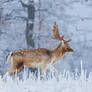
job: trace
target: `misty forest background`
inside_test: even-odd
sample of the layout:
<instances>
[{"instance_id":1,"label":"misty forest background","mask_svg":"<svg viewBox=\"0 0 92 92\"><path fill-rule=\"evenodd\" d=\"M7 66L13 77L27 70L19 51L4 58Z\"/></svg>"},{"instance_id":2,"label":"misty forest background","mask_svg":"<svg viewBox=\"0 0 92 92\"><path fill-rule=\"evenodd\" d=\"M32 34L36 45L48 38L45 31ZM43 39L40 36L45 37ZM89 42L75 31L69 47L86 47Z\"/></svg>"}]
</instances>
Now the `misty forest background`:
<instances>
[{"instance_id":1,"label":"misty forest background","mask_svg":"<svg viewBox=\"0 0 92 92\"><path fill-rule=\"evenodd\" d=\"M27 49L44 48L53 49L61 42L52 39L53 35L53 26L55 21L57 22L59 29L60 35L65 35L65 39L67 39L72 38L72 42L70 42L70 44L74 50L75 51L73 54L69 54L67 55L60 61L63 61L58 63L54 66L61 72L65 70L68 70L72 72L77 68L80 70L80 61L82 60L84 69L87 69L88 73L92 71L92 0L21 0L0 0L0 73L3 74L4 74L6 69L10 66L11 63L10 62L7 66L5 63L6 56L11 52L16 50L23 49Z\"/></svg>"}]
</instances>

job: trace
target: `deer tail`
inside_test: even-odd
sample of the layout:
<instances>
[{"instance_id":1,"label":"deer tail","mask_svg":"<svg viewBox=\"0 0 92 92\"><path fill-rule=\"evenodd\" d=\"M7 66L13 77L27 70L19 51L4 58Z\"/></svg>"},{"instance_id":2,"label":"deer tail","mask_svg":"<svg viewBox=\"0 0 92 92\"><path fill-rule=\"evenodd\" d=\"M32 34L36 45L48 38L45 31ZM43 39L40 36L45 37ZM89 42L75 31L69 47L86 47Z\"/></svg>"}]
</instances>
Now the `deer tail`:
<instances>
[{"instance_id":1,"label":"deer tail","mask_svg":"<svg viewBox=\"0 0 92 92\"><path fill-rule=\"evenodd\" d=\"M11 57L13 53L11 51L10 53L6 58L6 64L8 64L9 60Z\"/></svg>"}]
</instances>

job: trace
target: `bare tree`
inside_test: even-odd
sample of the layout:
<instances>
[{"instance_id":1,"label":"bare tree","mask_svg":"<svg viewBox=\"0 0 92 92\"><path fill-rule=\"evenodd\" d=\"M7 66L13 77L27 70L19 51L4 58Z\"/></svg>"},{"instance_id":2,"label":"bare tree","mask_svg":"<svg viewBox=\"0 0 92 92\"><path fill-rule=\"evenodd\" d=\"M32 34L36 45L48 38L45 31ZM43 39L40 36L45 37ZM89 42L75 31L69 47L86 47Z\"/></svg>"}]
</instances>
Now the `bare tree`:
<instances>
[{"instance_id":1,"label":"bare tree","mask_svg":"<svg viewBox=\"0 0 92 92\"><path fill-rule=\"evenodd\" d=\"M26 40L28 48L31 48L29 47L34 48L35 46L35 45L33 37L33 30L35 17L35 13L34 0L29 0L28 4L26 4L22 1L20 0L21 3L24 8L27 8L27 14L26 27ZM37 69L31 69L31 72L35 73L36 72L37 72ZM29 71L28 74L29 76ZM37 73L35 74L37 75ZM29 68L29 70L30 70L30 69Z\"/></svg>"},{"instance_id":2,"label":"bare tree","mask_svg":"<svg viewBox=\"0 0 92 92\"><path fill-rule=\"evenodd\" d=\"M29 0L28 4L25 4L22 0L21 3L24 8L27 8L27 15L28 15L26 23L26 39L28 48L32 47L33 49L35 46L33 36L33 29L34 25L35 13L34 0Z\"/></svg>"},{"instance_id":3,"label":"bare tree","mask_svg":"<svg viewBox=\"0 0 92 92\"><path fill-rule=\"evenodd\" d=\"M42 24L41 15L41 11L46 11L46 9L41 9L41 0L39 0L39 6L37 10L35 9L34 0L29 0L28 3L29 4L25 4L22 0L20 0L21 3L24 8L27 8L27 12L26 25L26 40L28 48L31 48L29 47L34 48L35 46L35 45L33 37L33 30L35 18L35 12L37 12L38 10L39 14L39 29L37 30L41 30L41 22ZM31 69L32 72L38 71L35 69ZM40 40L40 33L38 39ZM40 48L40 44L38 44L39 49Z\"/></svg>"},{"instance_id":4,"label":"bare tree","mask_svg":"<svg viewBox=\"0 0 92 92\"><path fill-rule=\"evenodd\" d=\"M0 8L0 22L2 18L2 14L3 8Z\"/></svg>"}]
</instances>

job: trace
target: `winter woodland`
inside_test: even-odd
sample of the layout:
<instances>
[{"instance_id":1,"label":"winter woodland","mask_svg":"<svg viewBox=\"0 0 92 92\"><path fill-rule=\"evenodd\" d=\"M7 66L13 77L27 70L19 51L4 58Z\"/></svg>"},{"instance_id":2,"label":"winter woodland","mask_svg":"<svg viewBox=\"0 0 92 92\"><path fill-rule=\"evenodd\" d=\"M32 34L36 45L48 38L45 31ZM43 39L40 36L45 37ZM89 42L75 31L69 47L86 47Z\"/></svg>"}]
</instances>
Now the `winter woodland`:
<instances>
[{"instance_id":1,"label":"winter woodland","mask_svg":"<svg viewBox=\"0 0 92 92\"><path fill-rule=\"evenodd\" d=\"M92 88L92 36L92 0L0 0L0 76L1 74L0 83L0 92L12 92L14 88L15 90L16 88L16 92L20 92L20 90L24 90L21 92L42 92L40 91L47 92L75 92L91 92ZM73 40L70 43L70 44L74 50L74 54L68 54L59 62L54 66L59 70L61 79L58 83L55 78L55 77L51 78L46 81L40 81L40 79L36 80L33 78L25 79L26 74L24 72L24 81L17 79L17 81L12 80L9 76L8 81L5 85L2 80L2 76L5 72L7 68L11 65L10 61L9 64L5 65L6 56L11 52L22 49L30 49L43 48L54 49L61 42L56 40L52 39L53 35L53 27L55 20L58 25L60 34L60 35L64 35L66 40L70 38ZM13 88L11 88L11 85L13 85ZM32 13L29 12L32 11ZM31 4L31 9L30 7ZM32 17L29 16L31 15Z\"/></svg>"}]
</instances>

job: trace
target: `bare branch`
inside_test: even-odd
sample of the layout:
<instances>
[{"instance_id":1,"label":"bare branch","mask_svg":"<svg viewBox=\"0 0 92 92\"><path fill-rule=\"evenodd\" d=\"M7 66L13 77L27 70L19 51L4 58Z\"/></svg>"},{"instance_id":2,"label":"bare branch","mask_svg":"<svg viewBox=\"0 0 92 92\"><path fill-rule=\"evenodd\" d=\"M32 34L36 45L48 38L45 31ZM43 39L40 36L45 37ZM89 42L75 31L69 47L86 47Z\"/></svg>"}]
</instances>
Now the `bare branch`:
<instances>
[{"instance_id":1,"label":"bare branch","mask_svg":"<svg viewBox=\"0 0 92 92\"><path fill-rule=\"evenodd\" d=\"M26 4L21 0L19 0L23 7L27 7L30 6Z\"/></svg>"}]
</instances>

